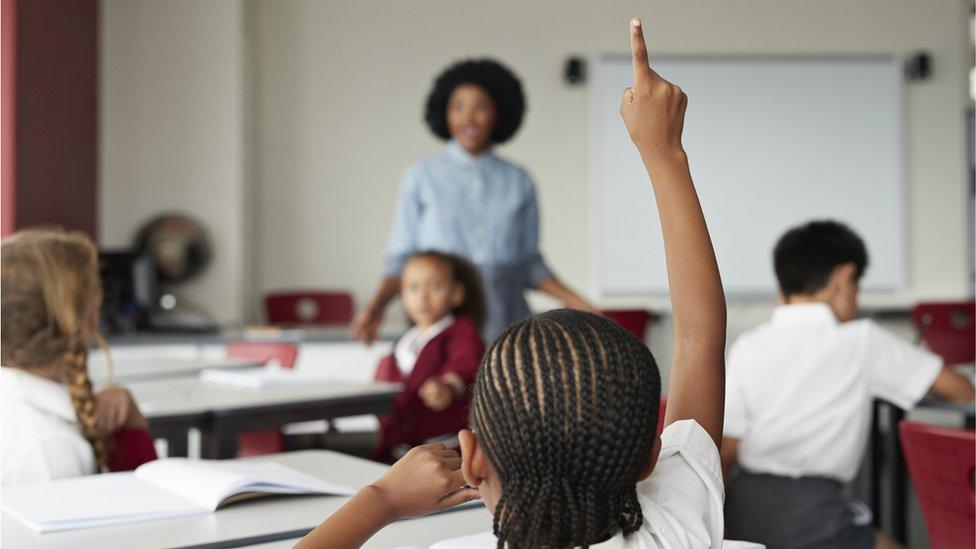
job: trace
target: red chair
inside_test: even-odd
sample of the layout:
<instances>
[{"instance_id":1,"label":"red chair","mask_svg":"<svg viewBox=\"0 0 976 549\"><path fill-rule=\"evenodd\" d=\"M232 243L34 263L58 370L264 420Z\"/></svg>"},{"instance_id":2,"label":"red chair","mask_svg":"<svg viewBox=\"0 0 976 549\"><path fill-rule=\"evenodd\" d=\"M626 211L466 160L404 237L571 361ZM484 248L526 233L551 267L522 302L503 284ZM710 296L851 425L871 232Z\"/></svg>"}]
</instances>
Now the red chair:
<instances>
[{"instance_id":1,"label":"red chair","mask_svg":"<svg viewBox=\"0 0 976 549\"><path fill-rule=\"evenodd\" d=\"M228 358L253 360L264 364L275 358L283 368L293 368L299 351L296 345L286 343L236 342L227 345L226 354ZM284 437L281 431L277 429L268 429L240 433L237 438L238 446L237 457L241 457L283 452L284 446Z\"/></svg>"},{"instance_id":2,"label":"red chair","mask_svg":"<svg viewBox=\"0 0 976 549\"><path fill-rule=\"evenodd\" d=\"M352 319L354 307L352 295L347 292L284 292L267 294L264 299L267 319L270 324L289 325L340 325L349 324Z\"/></svg>"},{"instance_id":3,"label":"red chair","mask_svg":"<svg viewBox=\"0 0 976 549\"><path fill-rule=\"evenodd\" d=\"M641 341L644 341L647 329L650 319L650 312L644 309L619 309L615 310L606 310L602 311L603 315L614 321L623 328Z\"/></svg>"},{"instance_id":4,"label":"red chair","mask_svg":"<svg viewBox=\"0 0 976 549\"><path fill-rule=\"evenodd\" d=\"M899 425L902 446L911 479L920 503L932 549L972 547L976 546L976 491L974 487L974 471L976 467L976 432L969 430L954 429L903 421Z\"/></svg>"},{"instance_id":5,"label":"red chair","mask_svg":"<svg viewBox=\"0 0 976 549\"><path fill-rule=\"evenodd\" d=\"M944 302L918 303L912 313L914 324L922 339L931 350L943 357L948 364L970 363L976 360L976 309L976 301L966 302Z\"/></svg>"}]
</instances>

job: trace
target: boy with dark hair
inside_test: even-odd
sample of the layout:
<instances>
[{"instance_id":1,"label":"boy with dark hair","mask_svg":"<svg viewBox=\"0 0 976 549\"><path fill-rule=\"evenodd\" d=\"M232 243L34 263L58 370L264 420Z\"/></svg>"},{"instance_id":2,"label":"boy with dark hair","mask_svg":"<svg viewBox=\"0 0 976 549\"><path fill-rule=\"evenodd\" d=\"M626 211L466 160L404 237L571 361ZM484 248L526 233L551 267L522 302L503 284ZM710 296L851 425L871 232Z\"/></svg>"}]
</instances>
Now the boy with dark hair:
<instances>
[{"instance_id":1,"label":"boy with dark hair","mask_svg":"<svg viewBox=\"0 0 976 549\"><path fill-rule=\"evenodd\" d=\"M815 221L788 231L775 246L774 261L782 305L775 309L771 321L744 334L732 345L727 364L725 429L721 452L727 483L731 467L737 462L741 472L731 481L726 497L726 537L764 543L769 547L873 547L875 542L864 506L846 501L841 490L856 474L864 454L871 418L872 400L878 397L910 410L928 391L954 402L969 402L974 394L971 381L946 367L939 356L907 343L867 319L855 320L859 282L869 262L862 239L845 225L832 221Z\"/></svg>"}]
</instances>

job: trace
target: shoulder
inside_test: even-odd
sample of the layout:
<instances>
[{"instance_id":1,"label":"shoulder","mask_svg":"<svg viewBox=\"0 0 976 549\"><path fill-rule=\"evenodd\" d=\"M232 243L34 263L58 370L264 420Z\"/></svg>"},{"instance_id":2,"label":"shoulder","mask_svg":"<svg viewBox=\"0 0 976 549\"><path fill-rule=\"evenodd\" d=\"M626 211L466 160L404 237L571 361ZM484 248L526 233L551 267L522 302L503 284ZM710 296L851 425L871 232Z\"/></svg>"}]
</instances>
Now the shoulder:
<instances>
[{"instance_id":1,"label":"shoulder","mask_svg":"<svg viewBox=\"0 0 976 549\"><path fill-rule=\"evenodd\" d=\"M451 161L447 156L445 149L431 154L430 154L410 164L404 171L401 180L402 185L416 185L429 179L435 173L446 168L446 164Z\"/></svg>"},{"instance_id":2,"label":"shoulder","mask_svg":"<svg viewBox=\"0 0 976 549\"><path fill-rule=\"evenodd\" d=\"M718 450L705 430L695 420L682 420L669 425L661 435L661 452L651 476L636 485L644 516L644 530L670 542L675 546L718 547L721 543L723 532L723 518L724 487Z\"/></svg>"}]
</instances>

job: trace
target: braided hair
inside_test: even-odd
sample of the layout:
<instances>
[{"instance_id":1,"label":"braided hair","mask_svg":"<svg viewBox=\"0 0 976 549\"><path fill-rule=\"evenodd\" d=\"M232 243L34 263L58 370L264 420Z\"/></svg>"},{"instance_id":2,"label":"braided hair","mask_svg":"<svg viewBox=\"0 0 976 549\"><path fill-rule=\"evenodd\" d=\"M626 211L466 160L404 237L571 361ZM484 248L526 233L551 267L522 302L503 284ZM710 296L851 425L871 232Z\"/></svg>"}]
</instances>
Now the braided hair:
<instances>
[{"instance_id":1,"label":"braided hair","mask_svg":"<svg viewBox=\"0 0 976 549\"><path fill-rule=\"evenodd\" d=\"M656 430L661 377L649 348L609 319L594 314L562 309L535 315L506 329L487 350L476 380L469 422L479 437L501 481L501 497L495 509L493 529L500 546L562 548L594 545L622 531L625 535L637 530L644 520L634 487L652 452Z\"/></svg>"},{"instance_id":2,"label":"braided hair","mask_svg":"<svg viewBox=\"0 0 976 549\"><path fill-rule=\"evenodd\" d=\"M97 336L93 322L101 302L101 288L97 268L97 250L89 238L82 233L47 230L26 230L4 239L2 244L0 274L0 297L3 313L0 319L0 360L5 367L15 367L28 371L54 367L66 386L82 433L91 445L98 465L104 467L107 455L106 443L98 427L95 400L87 366L87 336Z\"/></svg>"}]
</instances>

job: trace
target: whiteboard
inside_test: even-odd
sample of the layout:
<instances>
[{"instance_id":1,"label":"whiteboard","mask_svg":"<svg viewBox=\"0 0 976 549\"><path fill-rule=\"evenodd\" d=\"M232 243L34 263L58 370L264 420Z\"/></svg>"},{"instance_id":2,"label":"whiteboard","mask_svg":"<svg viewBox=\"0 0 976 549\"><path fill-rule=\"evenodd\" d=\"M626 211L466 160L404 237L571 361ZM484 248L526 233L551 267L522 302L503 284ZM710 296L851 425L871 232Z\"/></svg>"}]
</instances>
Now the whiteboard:
<instances>
[{"instance_id":1,"label":"whiteboard","mask_svg":"<svg viewBox=\"0 0 976 549\"><path fill-rule=\"evenodd\" d=\"M900 65L891 57L823 58L777 58L670 57L652 59L653 67L665 78L680 85L689 98L683 141L716 251L727 294L757 295L774 293L777 288L772 265L772 250L778 237L789 228L813 219L829 218L845 222L861 235L868 247L870 264L861 286L868 291L896 292L905 288L905 217L902 88ZM661 295L667 291L662 235L647 175L618 112L622 90L633 82L630 56L608 56L592 60L590 99L590 259L594 292L601 296Z\"/></svg>"}]
</instances>

